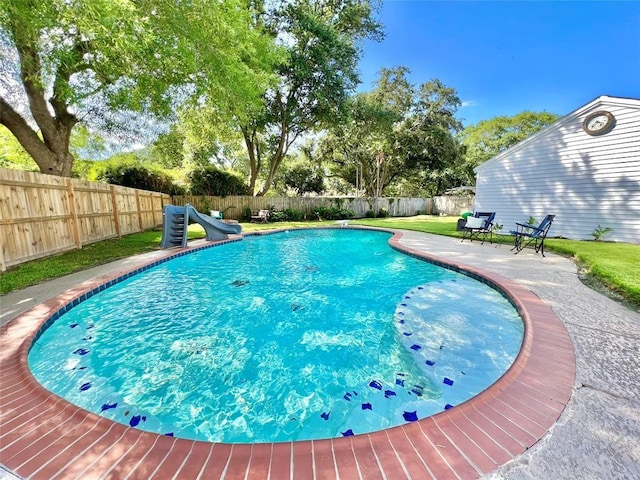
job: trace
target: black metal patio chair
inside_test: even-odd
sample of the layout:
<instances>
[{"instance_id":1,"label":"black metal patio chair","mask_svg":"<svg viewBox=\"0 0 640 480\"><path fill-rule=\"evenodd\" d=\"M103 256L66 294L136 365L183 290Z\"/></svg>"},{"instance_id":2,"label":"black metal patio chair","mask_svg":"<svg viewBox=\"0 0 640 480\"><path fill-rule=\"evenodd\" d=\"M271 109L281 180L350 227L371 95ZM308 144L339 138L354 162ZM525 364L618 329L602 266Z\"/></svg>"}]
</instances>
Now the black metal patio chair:
<instances>
[{"instance_id":1,"label":"black metal patio chair","mask_svg":"<svg viewBox=\"0 0 640 480\"><path fill-rule=\"evenodd\" d=\"M488 238L491 244L492 243L493 237L493 229L496 212L475 212L473 217L467 217L467 221L464 227L462 241L468 238L471 242L475 238L482 241L482 245Z\"/></svg>"},{"instance_id":2,"label":"black metal patio chair","mask_svg":"<svg viewBox=\"0 0 640 480\"><path fill-rule=\"evenodd\" d=\"M520 223L516 223L517 229L509 232L515 236L514 241L514 246L511 250L515 250L516 254L529 245L532 245L536 253L540 252L544 258L544 242L548 232L555 217L555 215L547 215L537 227L529 224Z\"/></svg>"}]
</instances>

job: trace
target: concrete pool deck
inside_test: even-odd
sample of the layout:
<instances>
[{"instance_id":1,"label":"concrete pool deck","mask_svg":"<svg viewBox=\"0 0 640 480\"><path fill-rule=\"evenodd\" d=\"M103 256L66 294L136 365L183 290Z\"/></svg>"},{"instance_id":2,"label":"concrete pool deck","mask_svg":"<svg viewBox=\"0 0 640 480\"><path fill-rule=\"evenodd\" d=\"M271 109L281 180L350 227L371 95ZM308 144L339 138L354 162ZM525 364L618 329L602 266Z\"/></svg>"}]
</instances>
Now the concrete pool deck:
<instances>
[{"instance_id":1,"label":"concrete pool deck","mask_svg":"<svg viewBox=\"0 0 640 480\"><path fill-rule=\"evenodd\" d=\"M496 462L498 468L470 468L455 471L458 478L506 478L510 479L565 478L640 478L640 316L582 285L577 276L576 267L567 259L549 254L544 258L528 250L514 256L506 246L481 245L451 238L404 231L398 245L416 252L453 260L457 263L494 272L520 285L543 301L562 322L570 337L575 353L576 377L573 392L556 423L525 452L503 462ZM0 320L4 323L31 307L76 285L159 258L167 252L154 252L142 256L117 262L0 297ZM387 478L418 477L410 473L421 467L400 462L392 477L387 466L392 460L377 454L374 446L369 464L355 464L358 475L363 478ZM101 463L108 460L117 461L131 452L127 451L118 456L99 456L96 463L81 457L81 453L68 448L65 456L59 453L50 463L77 458L82 467L74 471L86 478L98 478L108 470ZM341 457L335 446L344 442L334 441L333 446L333 462L331 450L313 450L334 465L330 471L340 474L341 464L350 460ZM2 416L0 420L0 463L10 466L4 454L3 440L10 418ZM547 376L551 378L563 376L563 363L547 366ZM174 467L174 472L185 466L187 458L195 460L195 451L186 451ZM268 478L249 475L251 462L246 462L240 478ZM142 449L147 440L141 434L130 450ZM154 464L150 471L172 479L165 469L154 471L160 464ZM262 449L256 448L249 455L269 455ZM473 436L463 434L459 440L473 443ZM229 478L240 471L224 467ZM93 471L84 467L93 465L103 467L102 471ZM320 478L328 471L308 470ZM397 445L412 448L404 437ZM12 478L9 472L0 470L0 477ZM126 477L120 469L112 478ZM369 436L351 437L360 443ZM297 448L307 449L309 442L302 442ZM210 458L216 456L216 446L209 451ZM479 460L471 458L469 463L477 466ZM446 438L434 446L441 448ZM273 473L270 478L282 478ZM66 473L63 478L74 478ZM496 436L506 432L496 431ZM2 384L8 380L0 378Z\"/></svg>"}]
</instances>

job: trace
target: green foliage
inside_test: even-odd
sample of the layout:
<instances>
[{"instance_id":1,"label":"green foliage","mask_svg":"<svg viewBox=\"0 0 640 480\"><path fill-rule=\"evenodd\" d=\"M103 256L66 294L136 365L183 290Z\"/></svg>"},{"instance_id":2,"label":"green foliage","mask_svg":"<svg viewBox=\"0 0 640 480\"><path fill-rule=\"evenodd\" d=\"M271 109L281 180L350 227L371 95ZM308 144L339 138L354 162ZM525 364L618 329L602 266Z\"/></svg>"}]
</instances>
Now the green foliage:
<instances>
[{"instance_id":1,"label":"green foliage","mask_svg":"<svg viewBox=\"0 0 640 480\"><path fill-rule=\"evenodd\" d=\"M409 71L405 66L392 69L382 69L375 88L370 92L358 94L351 99L348 122L334 125L320 143L320 154L325 161L331 162L331 173L364 193L367 197L375 198L388 194L403 196L438 193L458 183L458 177L452 169L462 162L462 147L454 135L461 128L461 123L454 117L460 102L455 91L445 86L438 80L431 80L416 88L408 80Z\"/></svg>"},{"instance_id":2,"label":"green foliage","mask_svg":"<svg viewBox=\"0 0 640 480\"><path fill-rule=\"evenodd\" d=\"M269 221L274 222L282 222L301 221L306 220L306 215L302 212L298 210L290 208L283 210L276 210L273 206L270 211Z\"/></svg>"},{"instance_id":3,"label":"green foliage","mask_svg":"<svg viewBox=\"0 0 640 480\"><path fill-rule=\"evenodd\" d=\"M70 141L70 150L76 160L85 159L95 160L101 158L103 158L107 150L104 138L91 132L84 123L75 127L71 134Z\"/></svg>"},{"instance_id":4,"label":"green foliage","mask_svg":"<svg viewBox=\"0 0 640 480\"><path fill-rule=\"evenodd\" d=\"M72 178L78 178L88 180L92 179L96 180L98 175L93 173L98 170L95 166L103 164L100 162L94 162L90 160L83 160L79 159L74 162L72 169Z\"/></svg>"},{"instance_id":5,"label":"green foliage","mask_svg":"<svg viewBox=\"0 0 640 480\"><path fill-rule=\"evenodd\" d=\"M353 218L355 214L353 211L336 207L319 207L314 210L314 215L320 220L337 220Z\"/></svg>"},{"instance_id":6,"label":"green foliage","mask_svg":"<svg viewBox=\"0 0 640 480\"><path fill-rule=\"evenodd\" d=\"M132 111L165 116L173 114L177 108L190 103L201 105L203 97L217 107L207 112L217 118L248 118L275 77L274 66L282 58L273 36L260 27L258 21L260 2L195 0L190 2L143 0L138 1L102 0L98 1L34 0L0 2L0 36L7 45L8 58L0 64L0 74L23 84L28 99L1 96L2 121L14 134L44 172L70 175L73 158L68 149L70 134L76 124L86 121L110 133L127 132ZM38 129L33 128L17 114L20 105L29 105ZM145 122L144 135L149 138L149 123ZM42 138L36 137L39 128Z\"/></svg>"},{"instance_id":7,"label":"green foliage","mask_svg":"<svg viewBox=\"0 0 640 480\"><path fill-rule=\"evenodd\" d=\"M293 191L297 196L301 196L307 193L322 193L324 190L324 175L320 171L309 164L301 163L297 163L291 166L286 166L282 168L275 180L274 183L279 190L286 194L289 191Z\"/></svg>"},{"instance_id":8,"label":"green foliage","mask_svg":"<svg viewBox=\"0 0 640 480\"><path fill-rule=\"evenodd\" d=\"M159 170L155 169L151 169L141 164L129 163L112 163L105 164L104 170L98 176L98 180L103 181L107 183L146 190L161 192L169 194L181 194L179 187L175 186L171 177Z\"/></svg>"},{"instance_id":9,"label":"green foliage","mask_svg":"<svg viewBox=\"0 0 640 480\"><path fill-rule=\"evenodd\" d=\"M269 207L270 213L269 221L276 222L296 222L303 221L308 219L306 213L297 209L289 208L282 210L276 210L274 206ZM333 220L351 218L354 216L354 212L336 207L317 207L313 213L314 217L321 221L324 220Z\"/></svg>"},{"instance_id":10,"label":"green foliage","mask_svg":"<svg viewBox=\"0 0 640 480\"><path fill-rule=\"evenodd\" d=\"M211 120L202 109L189 109L180 112L179 117L171 126L168 132L160 134L150 149L150 157L157 163L167 168L178 169L189 171L196 167L204 167L213 164L222 168L230 168L236 170L239 165L238 158L247 156L245 152L239 152L242 147L239 136L239 132L225 132L222 125L211 125Z\"/></svg>"},{"instance_id":11,"label":"green foliage","mask_svg":"<svg viewBox=\"0 0 640 480\"><path fill-rule=\"evenodd\" d=\"M374 210L370 209L365 212L365 218L376 218L376 214Z\"/></svg>"},{"instance_id":12,"label":"green foliage","mask_svg":"<svg viewBox=\"0 0 640 480\"><path fill-rule=\"evenodd\" d=\"M31 157L18 142L8 129L1 125L0 126L0 168L7 168L26 171L38 171L38 167Z\"/></svg>"},{"instance_id":13,"label":"green foliage","mask_svg":"<svg viewBox=\"0 0 640 480\"><path fill-rule=\"evenodd\" d=\"M287 59L278 70L279 82L264 97L264 107L249 121L239 122L249 157L249 187L253 192L257 187L258 175L264 176L264 182L257 194L263 196L270 188L291 144L304 133L323 129L341 120L345 115L346 100L358 83L357 63L361 54L358 43L367 38L378 39L381 35L381 27L373 17L379 2L355 0L337 2L330 0L296 0L280 3L263 18L265 25L278 37L286 51Z\"/></svg>"},{"instance_id":14,"label":"green foliage","mask_svg":"<svg viewBox=\"0 0 640 480\"><path fill-rule=\"evenodd\" d=\"M178 130L177 124L173 124L169 132L160 134L152 146L152 155L157 163L164 168L178 168L183 166L185 154L184 149L185 139L184 134Z\"/></svg>"},{"instance_id":15,"label":"green foliage","mask_svg":"<svg viewBox=\"0 0 640 480\"><path fill-rule=\"evenodd\" d=\"M512 117L500 116L485 120L466 128L460 133L459 138L466 148L465 167L469 180L473 180L475 175L472 169L555 122L560 116L552 113L524 111Z\"/></svg>"},{"instance_id":16,"label":"green foliage","mask_svg":"<svg viewBox=\"0 0 640 480\"><path fill-rule=\"evenodd\" d=\"M214 166L209 166L195 169L189 174L192 195L224 196L235 195L249 195L248 189L242 178L235 174L230 172L221 170Z\"/></svg>"},{"instance_id":17,"label":"green foliage","mask_svg":"<svg viewBox=\"0 0 640 480\"><path fill-rule=\"evenodd\" d=\"M251 220L252 212L251 208L247 206L243 208L242 220L246 222L247 222Z\"/></svg>"},{"instance_id":18,"label":"green foliage","mask_svg":"<svg viewBox=\"0 0 640 480\"><path fill-rule=\"evenodd\" d=\"M383 209L380 209L377 215L378 218L386 218L390 216L390 214L387 209L381 208Z\"/></svg>"},{"instance_id":19,"label":"green foliage","mask_svg":"<svg viewBox=\"0 0 640 480\"><path fill-rule=\"evenodd\" d=\"M613 229L610 227L602 227L599 223L597 227L592 234L592 237L593 235L595 241L600 241L606 234L610 233Z\"/></svg>"}]
</instances>

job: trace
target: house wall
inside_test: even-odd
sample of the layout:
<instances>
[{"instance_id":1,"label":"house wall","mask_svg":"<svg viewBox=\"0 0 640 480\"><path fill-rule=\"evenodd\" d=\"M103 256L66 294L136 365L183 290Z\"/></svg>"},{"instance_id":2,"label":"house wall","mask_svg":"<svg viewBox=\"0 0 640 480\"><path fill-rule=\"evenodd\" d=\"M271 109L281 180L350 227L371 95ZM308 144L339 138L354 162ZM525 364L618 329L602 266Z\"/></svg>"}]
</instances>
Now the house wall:
<instances>
[{"instance_id":1,"label":"house wall","mask_svg":"<svg viewBox=\"0 0 640 480\"><path fill-rule=\"evenodd\" d=\"M476 169L477 177L475 211L497 211L496 222L504 225L503 232L513 230L516 222L522 222L533 216L539 223L547 213L557 215L548 236L578 239L594 239L592 234L597 227L610 227L614 230L605 236L603 240L640 243L640 100L600 98L558 121L553 125L490 160ZM590 136L582 130L582 121L591 113L599 110L609 110L616 118L616 125L612 131L602 136Z\"/></svg>"}]
</instances>

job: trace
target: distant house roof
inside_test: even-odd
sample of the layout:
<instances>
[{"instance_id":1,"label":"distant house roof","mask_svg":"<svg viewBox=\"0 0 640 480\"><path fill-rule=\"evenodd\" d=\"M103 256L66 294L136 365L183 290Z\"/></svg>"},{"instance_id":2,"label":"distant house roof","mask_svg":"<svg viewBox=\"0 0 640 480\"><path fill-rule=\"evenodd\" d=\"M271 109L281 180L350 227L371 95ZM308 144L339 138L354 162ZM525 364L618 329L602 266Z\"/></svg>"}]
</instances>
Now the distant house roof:
<instances>
[{"instance_id":1,"label":"distant house roof","mask_svg":"<svg viewBox=\"0 0 640 480\"><path fill-rule=\"evenodd\" d=\"M614 105L623 106L640 109L640 99L629 98L608 96L603 95L594 99L590 102L574 111L566 115L555 122L490 159L474 168L475 173L484 170L508 155L510 155L529 144L545 136L573 119L582 115L589 110L595 110L606 105Z\"/></svg>"}]
</instances>

